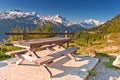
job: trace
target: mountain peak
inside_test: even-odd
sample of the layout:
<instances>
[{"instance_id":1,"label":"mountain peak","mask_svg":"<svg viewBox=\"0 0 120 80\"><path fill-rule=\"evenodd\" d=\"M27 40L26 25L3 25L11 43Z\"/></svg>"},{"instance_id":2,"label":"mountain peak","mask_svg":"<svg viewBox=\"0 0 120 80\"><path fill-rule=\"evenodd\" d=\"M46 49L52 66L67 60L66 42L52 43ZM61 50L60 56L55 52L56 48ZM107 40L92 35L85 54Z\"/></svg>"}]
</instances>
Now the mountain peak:
<instances>
[{"instance_id":1,"label":"mountain peak","mask_svg":"<svg viewBox=\"0 0 120 80\"><path fill-rule=\"evenodd\" d=\"M57 14L53 16L50 16L44 18L47 20L48 20L60 23L65 25L69 24L69 21L65 18Z\"/></svg>"},{"instance_id":2,"label":"mountain peak","mask_svg":"<svg viewBox=\"0 0 120 80\"><path fill-rule=\"evenodd\" d=\"M101 22L97 20L91 19L86 19L88 20L81 21L77 23L81 25L81 26L89 28L97 26L104 24L104 22Z\"/></svg>"},{"instance_id":3,"label":"mountain peak","mask_svg":"<svg viewBox=\"0 0 120 80\"><path fill-rule=\"evenodd\" d=\"M54 17L60 18L62 17L58 14L54 15Z\"/></svg>"}]
</instances>

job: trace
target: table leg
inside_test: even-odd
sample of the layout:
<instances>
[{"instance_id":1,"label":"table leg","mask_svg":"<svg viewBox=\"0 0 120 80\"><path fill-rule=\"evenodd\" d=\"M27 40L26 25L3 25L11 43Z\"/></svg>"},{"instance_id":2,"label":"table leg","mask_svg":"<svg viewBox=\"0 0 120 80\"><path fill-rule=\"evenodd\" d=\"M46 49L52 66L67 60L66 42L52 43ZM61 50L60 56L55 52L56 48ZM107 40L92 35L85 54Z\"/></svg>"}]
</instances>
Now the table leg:
<instances>
[{"instance_id":1,"label":"table leg","mask_svg":"<svg viewBox=\"0 0 120 80\"><path fill-rule=\"evenodd\" d=\"M24 60L24 58L20 55L15 55L19 58L16 62L16 66L17 65L21 64Z\"/></svg>"},{"instance_id":2,"label":"table leg","mask_svg":"<svg viewBox=\"0 0 120 80\"><path fill-rule=\"evenodd\" d=\"M16 65L22 64L21 63L25 60L21 58L20 59L16 61Z\"/></svg>"},{"instance_id":3,"label":"table leg","mask_svg":"<svg viewBox=\"0 0 120 80\"><path fill-rule=\"evenodd\" d=\"M28 60L28 61L32 62L37 59L38 59L38 58L30 56L26 54L21 54L16 56L20 59L16 61L17 66L18 65L21 64L24 60Z\"/></svg>"},{"instance_id":4,"label":"table leg","mask_svg":"<svg viewBox=\"0 0 120 80\"><path fill-rule=\"evenodd\" d=\"M69 57L75 61L77 61L75 57L74 57L72 53L68 54Z\"/></svg>"},{"instance_id":5,"label":"table leg","mask_svg":"<svg viewBox=\"0 0 120 80\"><path fill-rule=\"evenodd\" d=\"M36 53L35 51L28 50L28 53L33 57L40 58Z\"/></svg>"},{"instance_id":6,"label":"table leg","mask_svg":"<svg viewBox=\"0 0 120 80\"><path fill-rule=\"evenodd\" d=\"M49 72L50 76L51 77L52 77L52 73L51 72L46 65L43 65L45 69Z\"/></svg>"}]
</instances>

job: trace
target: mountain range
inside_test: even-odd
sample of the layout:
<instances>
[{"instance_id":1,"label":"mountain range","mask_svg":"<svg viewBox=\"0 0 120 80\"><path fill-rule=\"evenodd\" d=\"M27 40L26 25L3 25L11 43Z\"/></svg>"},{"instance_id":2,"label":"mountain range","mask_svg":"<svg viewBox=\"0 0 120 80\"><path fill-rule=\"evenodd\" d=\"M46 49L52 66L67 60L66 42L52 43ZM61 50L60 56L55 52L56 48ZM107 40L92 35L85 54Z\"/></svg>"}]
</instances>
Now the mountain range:
<instances>
[{"instance_id":1,"label":"mountain range","mask_svg":"<svg viewBox=\"0 0 120 80\"><path fill-rule=\"evenodd\" d=\"M0 29L1 27L0 32L1 32L0 35L0 42L1 40L1 39L5 38L5 37L4 33L7 32L9 32L11 29L12 28L16 26L19 26L24 29L26 27L30 27L34 28L39 25L44 25L48 23L51 24L54 32L62 32L66 30L70 31L71 32L75 32L81 30L83 30L87 28L90 28L101 25L102 24L104 24L104 22L102 22L92 19L87 20L83 21L78 21L78 23L72 23L64 17L61 16L57 14L58 15L50 16L42 16L35 12L24 12L20 10L10 10L6 11L0 12Z\"/></svg>"}]
</instances>

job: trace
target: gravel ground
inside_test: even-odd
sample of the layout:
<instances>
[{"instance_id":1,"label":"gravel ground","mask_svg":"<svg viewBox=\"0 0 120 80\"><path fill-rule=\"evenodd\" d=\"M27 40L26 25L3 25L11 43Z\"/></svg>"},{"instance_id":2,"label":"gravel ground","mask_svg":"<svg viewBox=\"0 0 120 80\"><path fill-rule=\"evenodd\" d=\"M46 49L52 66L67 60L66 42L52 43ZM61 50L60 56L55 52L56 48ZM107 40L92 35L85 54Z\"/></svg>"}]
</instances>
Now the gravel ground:
<instances>
[{"instance_id":1,"label":"gravel ground","mask_svg":"<svg viewBox=\"0 0 120 80\"><path fill-rule=\"evenodd\" d=\"M109 80L111 76L112 77L120 77L120 69L114 68L105 68L103 64L104 62L108 61L108 58L102 58L98 64L96 65L95 69L96 75L94 76L89 76L87 80Z\"/></svg>"}]
</instances>

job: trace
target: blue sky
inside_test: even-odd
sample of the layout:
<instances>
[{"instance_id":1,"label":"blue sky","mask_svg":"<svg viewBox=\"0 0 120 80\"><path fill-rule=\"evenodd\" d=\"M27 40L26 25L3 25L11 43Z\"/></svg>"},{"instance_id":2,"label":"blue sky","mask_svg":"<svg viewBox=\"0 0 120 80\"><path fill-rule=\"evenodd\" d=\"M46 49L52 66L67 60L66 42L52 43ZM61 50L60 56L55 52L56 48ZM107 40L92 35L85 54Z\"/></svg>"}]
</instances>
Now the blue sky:
<instances>
[{"instance_id":1,"label":"blue sky","mask_svg":"<svg viewBox=\"0 0 120 80\"><path fill-rule=\"evenodd\" d=\"M19 9L26 12L30 12L34 11L38 13L43 16L53 15L58 14L62 16L67 18L68 20L72 22L76 22L81 20L90 19L90 18L102 21L106 21L111 19L112 18L116 15L120 13L120 0L0 0L0 11L10 10Z\"/></svg>"}]
</instances>

